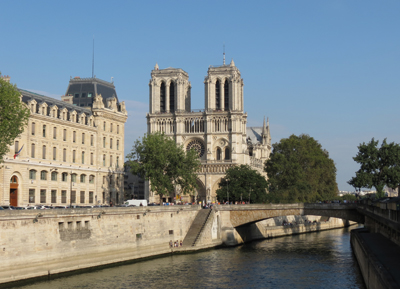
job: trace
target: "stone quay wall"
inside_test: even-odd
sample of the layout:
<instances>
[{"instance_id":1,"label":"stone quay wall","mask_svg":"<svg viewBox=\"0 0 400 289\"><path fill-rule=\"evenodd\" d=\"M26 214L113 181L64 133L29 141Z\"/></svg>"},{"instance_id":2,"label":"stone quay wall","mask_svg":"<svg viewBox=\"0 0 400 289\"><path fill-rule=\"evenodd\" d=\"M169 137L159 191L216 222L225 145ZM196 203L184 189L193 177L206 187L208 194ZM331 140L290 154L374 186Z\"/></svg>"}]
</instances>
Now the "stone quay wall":
<instances>
[{"instance_id":1,"label":"stone quay wall","mask_svg":"<svg viewBox=\"0 0 400 289\"><path fill-rule=\"evenodd\" d=\"M178 248L170 248L169 242L184 239L201 207L197 206L163 206L123 208L64 209L42 210L0 211L0 271L0 285L32 278L47 278L53 275L138 259L174 253L184 253L222 246L235 246L252 240L289 235L342 227L348 224L340 219L330 218L329 222L322 221L320 216L280 216L249 224L236 227L231 223L239 220L235 214L232 219L230 212L217 209L212 210L196 243L195 247L185 246ZM296 226L281 226L285 222L298 222ZM319 223L302 225L306 219Z\"/></svg>"},{"instance_id":2,"label":"stone quay wall","mask_svg":"<svg viewBox=\"0 0 400 289\"><path fill-rule=\"evenodd\" d=\"M169 241L183 240L200 207L196 206L170 206L166 207L103 208L85 209L65 209L10 211L6 210L0 211L0 283L4 283L33 278L109 264L170 253Z\"/></svg>"}]
</instances>

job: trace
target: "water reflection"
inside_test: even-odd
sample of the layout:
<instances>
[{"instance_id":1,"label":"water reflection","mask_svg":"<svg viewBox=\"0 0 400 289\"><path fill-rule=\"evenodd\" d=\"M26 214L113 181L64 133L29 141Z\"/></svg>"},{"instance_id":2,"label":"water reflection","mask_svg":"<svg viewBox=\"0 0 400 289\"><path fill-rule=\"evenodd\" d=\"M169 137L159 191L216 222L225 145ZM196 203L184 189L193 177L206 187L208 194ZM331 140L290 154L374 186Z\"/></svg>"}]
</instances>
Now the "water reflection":
<instances>
[{"instance_id":1,"label":"water reflection","mask_svg":"<svg viewBox=\"0 0 400 289\"><path fill-rule=\"evenodd\" d=\"M213 288L365 288L355 259L351 252L349 228L334 230L280 238L260 241L233 248L227 248L186 255L175 255L97 271L24 286L19 288L29 289L72 288Z\"/></svg>"}]
</instances>

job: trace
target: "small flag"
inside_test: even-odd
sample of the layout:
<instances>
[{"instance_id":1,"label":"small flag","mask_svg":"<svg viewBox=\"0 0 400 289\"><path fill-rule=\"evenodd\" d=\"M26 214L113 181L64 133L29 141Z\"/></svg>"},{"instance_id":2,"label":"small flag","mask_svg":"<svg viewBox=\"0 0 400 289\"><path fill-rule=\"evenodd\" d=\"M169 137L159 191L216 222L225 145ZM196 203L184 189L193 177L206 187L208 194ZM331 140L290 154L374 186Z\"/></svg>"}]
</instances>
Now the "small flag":
<instances>
[{"instance_id":1,"label":"small flag","mask_svg":"<svg viewBox=\"0 0 400 289\"><path fill-rule=\"evenodd\" d=\"M14 155L14 159L19 155L24 146L24 144L19 151Z\"/></svg>"}]
</instances>

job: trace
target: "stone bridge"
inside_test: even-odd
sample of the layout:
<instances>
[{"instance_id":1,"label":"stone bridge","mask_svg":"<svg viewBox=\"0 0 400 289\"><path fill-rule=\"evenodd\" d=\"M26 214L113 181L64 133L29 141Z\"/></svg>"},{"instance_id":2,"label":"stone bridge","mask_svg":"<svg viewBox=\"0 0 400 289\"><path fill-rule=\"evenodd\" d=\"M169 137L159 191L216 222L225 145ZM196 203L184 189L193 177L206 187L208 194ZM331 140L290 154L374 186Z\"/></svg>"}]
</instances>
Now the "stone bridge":
<instances>
[{"instance_id":1,"label":"stone bridge","mask_svg":"<svg viewBox=\"0 0 400 289\"><path fill-rule=\"evenodd\" d=\"M219 211L225 215L228 212L231 224L234 228L245 225L250 224L267 219L280 216L299 215L313 215L339 218L361 223L365 223L365 217L357 211L357 204L314 204L316 203L309 204L297 203L295 204L266 204L244 205L216 205L214 210Z\"/></svg>"}]
</instances>

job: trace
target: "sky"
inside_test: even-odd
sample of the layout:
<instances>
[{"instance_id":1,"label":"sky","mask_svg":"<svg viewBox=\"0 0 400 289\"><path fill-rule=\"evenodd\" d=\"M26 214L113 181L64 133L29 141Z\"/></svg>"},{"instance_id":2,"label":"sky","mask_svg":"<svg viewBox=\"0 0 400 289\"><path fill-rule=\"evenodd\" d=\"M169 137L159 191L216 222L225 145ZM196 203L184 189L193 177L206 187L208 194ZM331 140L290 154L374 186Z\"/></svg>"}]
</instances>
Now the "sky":
<instances>
[{"instance_id":1,"label":"sky","mask_svg":"<svg viewBox=\"0 0 400 289\"><path fill-rule=\"evenodd\" d=\"M346 183L360 167L352 159L358 152L357 146L372 139L400 143L399 125L400 63L400 1L337 0L333 1L308 0L264 1L88 1L32 1L24 0L12 1L0 0L0 19L2 26L0 41L0 73L11 76L11 81L21 88L57 98L65 94L71 76L91 77L93 41L94 37L95 77L109 81L113 78L119 100L125 102L129 115L125 129L125 155L130 151L135 140L147 131L145 115L148 111L150 74L156 63L162 68L173 67L182 69L188 72L192 87L192 109L204 108L204 78L210 65L222 65L224 44L228 64L233 59L244 80L244 106L248 116L248 126L262 126L264 116L269 118L273 144L292 135L308 134L319 142L336 164L339 190L354 190Z\"/></svg>"}]
</instances>

